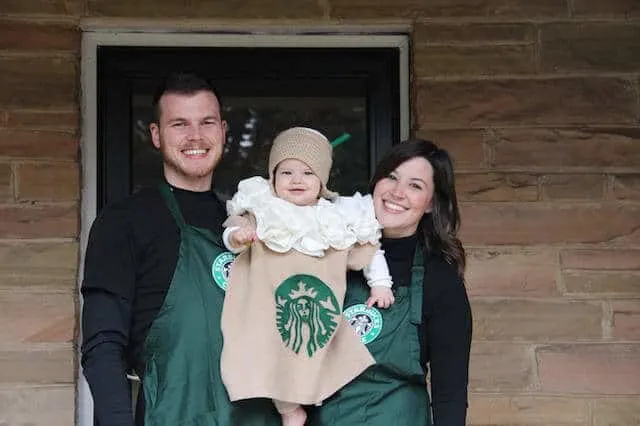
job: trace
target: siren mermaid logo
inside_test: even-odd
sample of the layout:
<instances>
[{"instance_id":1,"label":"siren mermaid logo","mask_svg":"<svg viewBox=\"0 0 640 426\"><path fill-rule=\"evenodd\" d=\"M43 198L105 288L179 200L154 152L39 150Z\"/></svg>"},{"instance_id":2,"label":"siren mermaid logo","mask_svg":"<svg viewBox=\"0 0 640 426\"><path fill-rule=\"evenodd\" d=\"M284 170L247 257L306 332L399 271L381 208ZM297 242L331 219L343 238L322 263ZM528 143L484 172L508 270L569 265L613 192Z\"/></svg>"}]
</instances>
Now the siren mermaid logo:
<instances>
[{"instance_id":1,"label":"siren mermaid logo","mask_svg":"<svg viewBox=\"0 0 640 426\"><path fill-rule=\"evenodd\" d=\"M340 314L340 307L334 294L330 288L318 278L310 275L298 274L288 278L279 285L275 292L276 312L276 323L283 342L297 354L304 348L309 357L327 344L335 331Z\"/></svg>"},{"instance_id":2,"label":"siren mermaid logo","mask_svg":"<svg viewBox=\"0 0 640 426\"><path fill-rule=\"evenodd\" d=\"M214 281L218 286L220 288L225 291L227 290L229 274L230 268L235 256L230 252L223 252L216 257L212 265L212 274Z\"/></svg>"},{"instance_id":3,"label":"siren mermaid logo","mask_svg":"<svg viewBox=\"0 0 640 426\"><path fill-rule=\"evenodd\" d=\"M357 304L344 310L343 314L349 324L364 344L367 344L376 339L382 330L383 322L382 316L378 310L373 307L369 308L364 304Z\"/></svg>"}]
</instances>

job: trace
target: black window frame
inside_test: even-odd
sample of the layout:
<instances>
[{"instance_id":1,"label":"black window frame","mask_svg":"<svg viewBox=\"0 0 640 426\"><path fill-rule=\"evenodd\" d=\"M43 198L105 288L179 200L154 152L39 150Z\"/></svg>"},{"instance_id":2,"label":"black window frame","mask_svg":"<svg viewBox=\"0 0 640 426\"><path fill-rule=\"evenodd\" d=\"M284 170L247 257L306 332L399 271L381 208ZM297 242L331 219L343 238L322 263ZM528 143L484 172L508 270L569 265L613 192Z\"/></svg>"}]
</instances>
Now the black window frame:
<instances>
[{"instance_id":1,"label":"black window frame","mask_svg":"<svg viewBox=\"0 0 640 426\"><path fill-rule=\"evenodd\" d=\"M291 96L364 95L367 100L367 131L370 149L370 177L378 160L391 145L400 140L400 49L390 47L361 48L219 47L173 47L99 46L97 52L97 207L98 211L106 204L118 200L130 194L132 161L131 154L131 96L138 88L153 89L169 73L175 71L192 71L209 79L216 88L224 104L224 96Z\"/></svg>"}]
</instances>

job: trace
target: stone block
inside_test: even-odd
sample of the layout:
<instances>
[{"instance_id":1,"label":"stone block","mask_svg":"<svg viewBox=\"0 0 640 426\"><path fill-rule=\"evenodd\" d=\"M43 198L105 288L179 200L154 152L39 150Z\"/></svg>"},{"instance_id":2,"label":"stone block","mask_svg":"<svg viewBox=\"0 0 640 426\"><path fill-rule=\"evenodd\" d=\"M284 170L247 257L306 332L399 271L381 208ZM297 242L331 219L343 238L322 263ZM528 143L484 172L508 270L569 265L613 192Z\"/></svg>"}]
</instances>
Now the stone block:
<instances>
[{"instance_id":1,"label":"stone block","mask_svg":"<svg viewBox=\"0 0 640 426\"><path fill-rule=\"evenodd\" d=\"M74 201L79 200L80 193L78 164L72 163L23 163L18 166L17 171L17 196L19 201Z\"/></svg>"},{"instance_id":2,"label":"stone block","mask_svg":"<svg viewBox=\"0 0 640 426\"><path fill-rule=\"evenodd\" d=\"M416 104L418 124L423 128L431 125L470 126L509 124L518 125L562 125L591 123L598 124L636 124L637 110L634 88L630 81L618 78L593 76L540 79L507 79L465 80L422 80L417 83Z\"/></svg>"},{"instance_id":3,"label":"stone block","mask_svg":"<svg viewBox=\"0 0 640 426\"><path fill-rule=\"evenodd\" d=\"M25 15L38 14L48 15L71 16L77 16L81 14L83 9L83 0L3 0L0 4L0 16L7 14Z\"/></svg>"},{"instance_id":4,"label":"stone block","mask_svg":"<svg viewBox=\"0 0 640 426\"><path fill-rule=\"evenodd\" d=\"M524 391L532 390L536 384L534 351L531 346L520 344L485 342L475 342L472 346L470 369L469 388L474 391L495 392Z\"/></svg>"},{"instance_id":5,"label":"stone block","mask_svg":"<svg viewBox=\"0 0 640 426\"><path fill-rule=\"evenodd\" d=\"M71 204L69 205L61 205L7 206L0 206L0 217L2 217L2 221L0 221L0 238L18 239L22 238L26 239L33 238L73 238L77 237L79 230L78 204Z\"/></svg>"},{"instance_id":6,"label":"stone block","mask_svg":"<svg viewBox=\"0 0 640 426\"><path fill-rule=\"evenodd\" d=\"M540 381L540 389L544 392L581 394L640 395L640 375L633 373L640 371L640 344L565 344L539 348L537 352Z\"/></svg>"},{"instance_id":7,"label":"stone block","mask_svg":"<svg viewBox=\"0 0 640 426\"><path fill-rule=\"evenodd\" d=\"M488 0L480 2L471 0L400 0L393 2L386 0L330 0L330 17L335 18L356 18L360 19L373 18L464 17L525 17L529 18L538 17L568 17L568 6L562 0L543 0L532 2L521 0Z\"/></svg>"},{"instance_id":8,"label":"stone block","mask_svg":"<svg viewBox=\"0 0 640 426\"><path fill-rule=\"evenodd\" d=\"M575 249L562 251L561 256L561 261L563 269L597 270L635 270L640 271L640 250L632 250L607 248L605 249Z\"/></svg>"},{"instance_id":9,"label":"stone block","mask_svg":"<svg viewBox=\"0 0 640 426\"><path fill-rule=\"evenodd\" d=\"M414 23L413 34L413 38L416 43L445 43L450 42L471 43L512 42L531 42L535 41L536 33L534 25L529 23L511 23L459 22L448 23L438 22L419 22Z\"/></svg>"},{"instance_id":10,"label":"stone block","mask_svg":"<svg viewBox=\"0 0 640 426\"><path fill-rule=\"evenodd\" d=\"M75 53L80 51L80 31L76 25L65 22L32 22L21 20L0 19L0 49L13 50L22 52L29 51L70 51Z\"/></svg>"},{"instance_id":11,"label":"stone block","mask_svg":"<svg viewBox=\"0 0 640 426\"><path fill-rule=\"evenodd\" d=\"M539 342L571 340L588 340L599 339L603 336L602 325L603 310L601 304L581 301L553 301L529 299L513 299L489 300L473 299L472 306L474 325L474 340L479 341L485 340L514 341L532 341Z\"/></svg>"},{"instance_id":12,"label":"stone block","mask_svg":"<svg viewBox=\"0 0 640 426\"><path fill-rule=\"evenodd\" d=\"M541 70L548 72L579 72L583 71L622 72L634 72L640 69L640 25L626 22L580 22L578 23L557 23L542 25L540 31L541 47L540 52Z\"/></svg>"},{"instance_id":13,"label":"stone block","mask_svg":"<svg viewBox=\"0 0 640 426\"><path fill-rule=\"evenodd\" d=\"M0 296L0 305L4 307L0 312L0 321L4 326L0 331L0 343L70 343L74 340L76 311L74 294L52 293L17 293L2 292Z\"/></svg>"},{"instance_id":14,"label":"stone block","mask_svg":"<svg viewBox=\"0 0 640 426\"><path fill-rule=\"evenodd\" d=\"M67 276L59 272L54 272L45 275L44 272L36 272L20 274L21 273L10 273L0 270L0 291L35 293L47 293L45 294L58 293L77 294L77 282L76 277Z\"/></svg>"},{"instance_id":15,"label":"stone block","mask_svg":"<svg viewBox=\"0 0 640 426\"><path fill-rule=\"evenodd\" d=\"M19 274L24 275L29 273L47 276L53 275L72 278L76 276L77 271L78 253L79 248L77 242L29 242L25 241L17 243L0 243L0 273L5 275L12 274Z\"/></svg>"},{"instance_id":16,"label":"stone block","mask_svg":"<svg viewBox=\"0 0 640 426\"><path fill-rule=\"evenodd\" d=\"M541 186L543 199L556 200L595 200L602 199L604 195L606 180L606 176L601 174L557 174L553 175L546 175L541 178Z\"/></svg>"},{"instance_id":17,"label":"stone block","mask_svg":"<svg viewBox=\"0 0 640 426\"><path fill-rule=\"evenodd\" d=\"M46 56L40 56L35 54L31 56L27 55L11 56L0 56L0 73L3 77L2 85L0 85L0 108L51 109L74 109L79 102L78 90L80 79L78 55Z\"/></svg>"},{"instance_id":18,"label":"stone block","mask_svg":"<svg viewBox=\"0 0 640 426\"><path fill-rule=\"evenodd\" d=\"M634 175L618 175L614 177L613 193L615 198L621 200L640 201L640 175Z\"/></svg>"},{"instance_id":19,"label":"stone block","mask_svg":"<svg viewBox=\"0 0 640 426\"><path fill-rule=\"evenodd\" d=\"M40 386L15 386L8 388L0 388L0 425L7 426L34 426L38 425L57 426L69 426L75 424L74 414L75 410L75 385L71 384L64 385Z\"/></svg>"},{"instance_id":20,"label":"stone block","mask_svg":"<svg viewBox=\"0 0 640 426\"><path fill-rule=\"evenodd\" d=\"M558 273L558 255L552 251L520 250L471 249L467 251L466 283L469 294L473 296L493 296L552 297L558 295L556 284Z\"/></svg>"},{"instance_id":21,"label":"stone block","mask_svg":"<svg viewBox=\"0 0 640 426\"><path fill-rule=\"evenodd\" d=\"M5 111L6 119L5 127L16 129L43 130L53 130L64 131L67 133L76 135L79 134L79 128L80 122L79 113L76 109L72 110L34 110L10 109Z\"/></svg>"},{"instance_id":22,"label":"stone block","mask_svg":"<svg viewBox=\"0 0 640 426\"><path fill-rule=\"evenodd\" d=\"M272 0L248 2L243 0L228 0L224 2L213 2L206 0L165 0L161 2L156 2L152 0L139 0L133 3L126 0L89 0L87 5L89 16L145 17L201 18L268 19L283 19L322 18L324 14L322 3L315 0L302 0L296 1L295 7L291 7L291 3L284 0Z\"/></svg>"},{"instance_id":23,"label":"stone block","mask_svg":"<svg viewBox=\"0 0 640 426\"><path fill-rule=\"evenodd\" d=\"M13 175L11 163L0 163L0 201L5 201L10 202L14 201L14 192Z\"/></svg>"},{"instance_id":24,"label":"stone block","mask_svg":"<svg viewBox=\"0 0 640 426\"><path fill-rule=\"evenodd\" d=\"M0 129L0 150L2 150L4 156L18 158L41 159L72 160L76 160L78 156L78 141L71 133L60 131Z\"/></svg>"},{"instance_id":25,"label":"stone block","mask_svg":"<svg viewBox=\"0 0 640 426\"><path fill-rule=\"evenodd\" d=\"M640 16L640 5L637 0L612 0L605 2L598 0L573 0L573 9L575 14L580 17L587 16L625 17L631 18Z\"/></svg>"},{"instance_id":26,"label":"stone block","mask_svg":"<svg viewBox=\"0 0 640 426\"><path fill-rule=\"evenodd\" d=\"M417 45L414 49L414 72L417 77L454 76L480 76L534 73L536 69L534 44L498 44L496 45Z\"/></svg>"},{"instance_id":27,"label":"stone block","mask_svg":"<svg viewBox=\"0 0 640 426\"><path fill-rule=\"evenodd\" d=\"M640 424L640 397L615 397L611 398L598 398L593 403L592 410L593 426L630 426Z\"/></svg>"},{"instance_id":28,"label":"stone block","mask_svg":"<svg viewBox=\"0 0 640 426\"><path fill-rule=\"evenodd\" d=\"M462 205L461 212L462 219L461 236L465 244L476 245L494 244L527 245L543 245L585 243L600 243L604 242L624 244L637 244L640 239L640 206L632 205L555 203L466 203Z\"/></svg>"},{"instance_id":29,"label":"stone block","mask_svg":"<svg viewBox=\"0 0 640 426\"><path fill-rule=\"evenodd\" d=\"M478 395L470 395L468 418L468 425L473 426L583 426L588 425L589 417L588 400L561 396L544 396L524 395L520 396L508 395Z\"/></svg>"},{"instance_id":30,"label":"stone block","mask_svg":"<svg viewBox=\"0 0 640 426\"><path fill-rule=\"evenodd\" d=\"M75 369L73 344L63 345L48 345L33 347L26 345L22 348L0 349L0 385L5 385L15 383L44 384L51 384L74 383Z\"/></svg>"},{"instance_id":31,"label":"stone block","mask_svg":"<svg viewBox=\"0 0 640 426\"><path fill-rule=\"evenodd\" d=\"M547 170L556 174L562 170L590 170L601 172L603 168L636 168L640 161L640 128L593 128L571 129L498 129L494 134L496 139L493 145L494 167L499 168L520 168L528 170Z\"/></svg>"},{"instance_id":32,"label":"stone block","mask_svg":"<svg viewBox=\"0 0 640 426\"><path fill-rule=\"evenodd\" d=\"M441 148L447 150L452 158L456 171L471 169L486 168L488 164L488 160L485 154L485 148L483 138L483 132L480 130L455 129L451 130L439 130L426 128L417 131L417 137L433 141Z\"/></svg>"},{"instance_id":33,"label":"stone block","mask_svg":"<svg viewBox=\"0 0 640 426\"><path fill-rule=\"evenodd\" d=\"M592 271L572 271L563 273L564 286L568 295L575 295L591 296L627 296L640 297L640 273L609 271L604 272Z\"/></svg>"},{"instance_id":34,"label":"stone block","mask_svg":"<svg viewBox=\"0 0 640 426\"><path fill-rule=\"evenodd\" d=\"M611 302L612 319L612 334L615 339L619 340L636 341L640 341L640 298L627 300L616 300Z\"/></svg>"},{"instance_id":35,"label":"stone block","mask_svg":"<svg viewBox=\"0 0 640 426\"><path fill-rule=\"evenodd\" d=\"M504 173L475 173L473 174L459 174L456 178L456 190L459 200L466 201L490 201L494 202L507 201L536 201L538 198L538 176L528 174Z\"/></svg>"}]
</instances>

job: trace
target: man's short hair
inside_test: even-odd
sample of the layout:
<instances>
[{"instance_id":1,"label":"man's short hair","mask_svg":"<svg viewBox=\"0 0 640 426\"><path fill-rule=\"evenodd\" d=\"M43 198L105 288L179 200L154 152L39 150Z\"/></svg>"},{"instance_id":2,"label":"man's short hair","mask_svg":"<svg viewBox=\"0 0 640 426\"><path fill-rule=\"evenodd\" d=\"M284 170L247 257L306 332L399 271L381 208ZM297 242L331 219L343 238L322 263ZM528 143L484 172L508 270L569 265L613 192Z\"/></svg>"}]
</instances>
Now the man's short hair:
<instances>
[{"instance_id":1,"label":"man's short hair","mask_svg":"<svg viewBox=\"0 0 640 426\"><path fill-rule=\"evenodd\" d=\"M212 93L217 99L221 110L222 108L221 101L215 88L205 79L193 73L180 72L170 74L157 89L154 95L152 104L153 112L152 120L159 125L160 113L160 108L159 103L162 96L169 93L187 95L192 95L201 91L207 91Z\"/></svg>"}]
</instances>

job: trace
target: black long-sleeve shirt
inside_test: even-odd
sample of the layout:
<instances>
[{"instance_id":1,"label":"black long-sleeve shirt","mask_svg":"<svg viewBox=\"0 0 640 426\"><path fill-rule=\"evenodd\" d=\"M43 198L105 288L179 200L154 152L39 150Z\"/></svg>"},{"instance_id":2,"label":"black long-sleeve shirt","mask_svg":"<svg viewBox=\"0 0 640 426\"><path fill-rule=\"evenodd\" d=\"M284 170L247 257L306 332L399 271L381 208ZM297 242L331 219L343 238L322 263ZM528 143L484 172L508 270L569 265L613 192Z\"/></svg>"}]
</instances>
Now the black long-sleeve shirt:
<instances>
[{"instance_id":1,"label":"black long-sleeve shirt","mask_svg":"<svg viewBox=\"0 0 640 426\"><path fill-rule=\"evenodd\" d=\"M469 358L472 333L472 319L470 306L464 283L454 266L448 263L441 257L425 253L424 269L422 315L422 324L420 329L421 355L422 364L431 371L431 394L434 426L464 426L466 421ZM397 239L382 239L382 245L395 286L405 286L411 283L411 267L418 237L414 236Z\"/></svg>"},{"instance_id":2,"label":"black long-sleeve shirt","mask_svg":"<svg viewBox=\"0 0 640 426\"><path fill-rule=\"evenodd\" d=\"M85 258L84 278L81 290L83 298L82 334L82 366L93 396L96 424L100 426L133 426L130 389L125 373L131 367L141 374L145 367L140 355L148 331L165 299L177 263L180 239L179 230L157 188L147 188L122 202L105 208L92 226ZM187 223L220 234L226 214L223 203L211 192L191 192L173 188L173 192Z\"/></svg>"}]
</instances>

